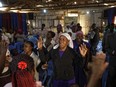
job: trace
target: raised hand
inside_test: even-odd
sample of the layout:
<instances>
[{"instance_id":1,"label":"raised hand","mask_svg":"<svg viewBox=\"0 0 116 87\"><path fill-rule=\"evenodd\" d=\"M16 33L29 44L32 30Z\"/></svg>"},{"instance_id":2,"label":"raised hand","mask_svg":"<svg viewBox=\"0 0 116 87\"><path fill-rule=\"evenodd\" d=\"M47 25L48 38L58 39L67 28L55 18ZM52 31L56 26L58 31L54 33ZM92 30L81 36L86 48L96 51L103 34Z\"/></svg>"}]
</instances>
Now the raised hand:
<instances>
[{"instance_id":1,"label":"raised hand","mask_svg":"<svg viewBox=\"0 0 116 87\"><path fill-rule=\"evenodd\" d=\"M87 86L88 87L101 87L97 85L99 84L98 83L102 80L99 81L99 80L102 76L102 75L107 67L108 65L107 61L106 63L105 61L106 55L103 53L97 53L95 57L94 55L93 57L92 61L93 60L89 67L90 67L92 72L90 78L89 82Z\"/></svg>"},{"instance_id":2,"label":"raised hand","mask_svg":"<svg viewBox=\"0 0 116 87\"><path fill-rule=\"evenodd\" d=\"M91 68L92 66L92 74L97 75L99 76L97 77L101 77L106 68L107 68L108 64L109 63L105 62L106 54L102 53L97 53L96 56L93 56L92 62L93 60L92 64Z\"/></svg>"},{"instance_id":3,"label":"raised hand","mask_svg":"<svg viewBox=\"0 0 116 87\"><path fill-rule=\"evenodd\" d=\"M81 44L80 48L79 46L80 54L84 57L85 57L88 50L85 44Z\"/></svg>"}]
</instances>

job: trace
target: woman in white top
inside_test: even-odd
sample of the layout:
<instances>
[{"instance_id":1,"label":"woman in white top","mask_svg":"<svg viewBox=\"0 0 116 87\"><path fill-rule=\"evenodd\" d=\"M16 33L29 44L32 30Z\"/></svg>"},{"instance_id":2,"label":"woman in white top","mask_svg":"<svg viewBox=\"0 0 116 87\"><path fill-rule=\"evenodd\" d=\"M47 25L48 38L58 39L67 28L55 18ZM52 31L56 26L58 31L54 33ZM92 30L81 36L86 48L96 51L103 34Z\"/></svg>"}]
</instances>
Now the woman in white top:
<instances>
[{"instance_id":1,"label":"woman in white top","mask_svg":"<svg viewBox=\"0 0 116 87\"><path fill-rule=\"evenodd\" d=\"M35 79L38 80L39 80L39 75L37 71L36 72L36 67L40 64L40 60L37 55L33 52L34 44L30 41L25 41L24 44L24 53L28 55L33 58L35 67L34 66L35 72Z\"/></svg>"}]
</instances>

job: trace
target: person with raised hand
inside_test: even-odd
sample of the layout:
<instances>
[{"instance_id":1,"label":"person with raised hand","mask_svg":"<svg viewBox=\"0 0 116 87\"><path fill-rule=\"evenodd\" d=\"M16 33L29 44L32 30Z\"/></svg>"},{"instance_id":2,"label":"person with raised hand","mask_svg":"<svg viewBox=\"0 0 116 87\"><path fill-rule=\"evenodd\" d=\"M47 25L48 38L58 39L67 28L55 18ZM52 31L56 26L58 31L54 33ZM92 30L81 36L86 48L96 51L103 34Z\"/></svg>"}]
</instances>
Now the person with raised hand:
<instances>
[{"instance_id":1,"label":"person with raised hand","mask_svg":"<svg viewBox=\"0 0 116 87\"><path fill-rule=\"evenodd\" d=\"M82 66L82 67L75 66L75 71L76 83L79 84L79 87L85 87L87 85L87 81L88 71L87 65L91 58L90 45L88 42L84 41L84 35L82 31L77 31L76 34L76 39L73 41L74 47L73 49L80 55L83 54L85 54L85 56L82 60L83 65ZM84 48L86 50L81 51L81 48ZM86 51L87 49L87 53ZM82 53L83 52L85 53Z\"/></svg>"},{"instance_id":2,"label":"person with raised hand","mask_svg":"<svg viewBox=\"0 0 116 87\"><path fill-rule=\"evenodd\" d=\"M39 40L38 45L38 50L40 55L38 56L42 59L46 59L44 60L49 61L51 59L53 62L53 70L54 74L53 81L53 87L69 87L73 84L75 84L75 80L74 69L75 65L81 66L82 64L82 57L85 57L85 55L87 51L83 45L79 47L81 48L80 49L81 55L78 55L73 49L73 43L71 38L69 34L67 33L62 33L59 38L59 43L55 46L53 48L46 56L44 53L43 46L41 41L42 41L41 39ZM45 65L42 66L46 68L47 68L46 65L47 67L46 63ZM78 64L75 64L76 63Z\"/></svg>"},{"instance_id":3,"label":"person with raised hand","mask_svg":"<svg viewBox=\"0 0 116 87\"><path fill-rule=\"evenodd\" d=\"M91 74L90 79L88 83L87 87L101 87L99 86L98 86L103 73L104 73L104 72L108 65L108 62L105 62L106 54L102 53L97 53L95 57L94 55L92 59L93 60L91 64L89 64L89 66L91 69Z\"/></svg>"}]
</instances>

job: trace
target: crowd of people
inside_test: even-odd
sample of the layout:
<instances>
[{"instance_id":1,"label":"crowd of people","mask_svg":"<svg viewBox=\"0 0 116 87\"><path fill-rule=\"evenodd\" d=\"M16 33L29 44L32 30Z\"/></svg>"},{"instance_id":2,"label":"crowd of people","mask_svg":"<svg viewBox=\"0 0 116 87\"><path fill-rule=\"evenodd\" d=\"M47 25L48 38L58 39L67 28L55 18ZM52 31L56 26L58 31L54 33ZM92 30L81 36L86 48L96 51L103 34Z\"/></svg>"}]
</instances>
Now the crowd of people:
<instances>
[{"instance_id":1,"label":"crowd of people","mask_svg":"<svg viewBox=\"0 0 116 87\"><path fill-rule=\"evenodd\" d=\"M88 41L84 41L84 34L82 30L82 26L78 23L79 24L74 24L73 22L69 25L67 25L66 29L63 30L63 28L61 24L57 24L57 32L50 30L49 31L45 28L45 24L42 24L41 30L36 31L29 31L27 35L22 34L24 33L20 29L16 31L18 32L12 33L8 33L5 29L1 29L0 32L0 87L115 87L115 78L116 74L115 73L115 53L116 55L115 49L116 45L115 44L115 26L112 24L106 27L105 31L104 32L104 36L102 42L102 51L99 52L97 49L98 44L100 39L99 34L99 28L94 23L90 28L90 30L87 36L88 37ZM103 75L105 74L107 70L108 75ZM104 80L101 80L105 78L106 77L108 77Z\"/></svg>"}]
</instances>

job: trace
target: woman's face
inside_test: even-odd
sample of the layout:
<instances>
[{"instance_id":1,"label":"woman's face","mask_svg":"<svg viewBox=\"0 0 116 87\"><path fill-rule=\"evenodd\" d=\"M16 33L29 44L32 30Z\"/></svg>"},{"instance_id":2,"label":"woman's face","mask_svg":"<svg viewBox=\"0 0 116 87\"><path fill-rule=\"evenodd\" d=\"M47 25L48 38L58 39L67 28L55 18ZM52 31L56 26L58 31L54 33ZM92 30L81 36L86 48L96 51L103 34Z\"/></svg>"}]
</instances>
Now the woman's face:
<instances>
[{"instance_id":1,"label":"woman's face","mask_svg":"<svg viewBox=\"0 0 116 87\"><path fill-rule=\"evenodd\" d=\"M47 38L52 38L51 32L50 34L48 31L47 36Z\"/></svg>"},{"instance_id":2,"label":"woman's face","mask_svg":"<svg viewBox=\"0 0 116 87\"><path fill-rule=\"evenodd\" d=\"M24 43L24 52L27 53L31 52L32 50L32 46L30 44L26 43Z\"/></svg>"},{"instance_id":3,"label":"woman's face","mask_svg":"<svg viewBox=\"0 0 116 87\"><path fill-rule=\"evenodd\" d=\"M78 34L77 36L76 34L76 38L78 42L81 42L83 39L83 35L82 34Z\"/></svg>"},{"instance_id":4,"label":"woman's face","mask_svg":"<svg viewBox=\"0 0 116 87\"><path fill-rule=\"evenodd\" d=\"M67 47L69 43L69 40L64 36L60 36L59 41L60 50L61 49L63 49Z\"/></svg>"}]
</instances>

